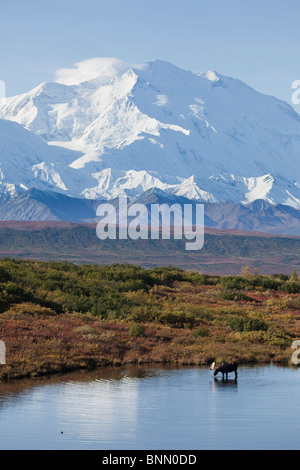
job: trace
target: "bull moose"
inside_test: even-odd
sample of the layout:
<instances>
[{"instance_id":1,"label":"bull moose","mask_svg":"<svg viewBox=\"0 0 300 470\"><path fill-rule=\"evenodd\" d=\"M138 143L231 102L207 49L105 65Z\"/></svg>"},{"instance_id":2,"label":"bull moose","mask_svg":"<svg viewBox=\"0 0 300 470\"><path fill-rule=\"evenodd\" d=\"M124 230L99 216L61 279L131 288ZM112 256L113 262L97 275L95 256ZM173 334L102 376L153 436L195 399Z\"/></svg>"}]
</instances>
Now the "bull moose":
<instances>
[{"instance_id":1,"label":"bull moose","mask_svg":"<svg viewBox=\"0 0 300 470\"><path fill-rule=\"evenodd\" d=\"M222 373L223 379L224 381L224 376L226 376L226 380L228 380L228 373L234 372L235 374L235 380L237 380L238 374L237 370L238 368L238 362L228 363L225 362L216 367L216 365L214 361L210 368L212 370L214 370L214 376L217 376L219 372Z\"/></svg>"}]
</instances>

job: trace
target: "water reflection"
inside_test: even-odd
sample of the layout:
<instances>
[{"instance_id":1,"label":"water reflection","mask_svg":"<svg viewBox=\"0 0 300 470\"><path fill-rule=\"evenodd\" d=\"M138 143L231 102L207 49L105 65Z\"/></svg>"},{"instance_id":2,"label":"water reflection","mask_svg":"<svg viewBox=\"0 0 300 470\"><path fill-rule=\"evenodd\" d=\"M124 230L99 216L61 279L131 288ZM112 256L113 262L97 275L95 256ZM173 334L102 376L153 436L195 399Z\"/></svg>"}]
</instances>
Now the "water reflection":
<instances>
[{"instance_id":1,"label":"water reflection","mask_svg":"<svg viewBox=\"0 0 300 470\"><path fill-rule=\"evenodd\" d=\"M225 388L225 387L236 388L237 390L238 384L238 379L231 379L225 380L214 377L214 379L212 383L212 391L214 392L216 387L220 387Z\"/></svg>"},{"instance_id":2,"label":"water reflection","mask_svg":"<svg viewBox=\"0 0 300 470\"><path fill-rule=\"evenodd\" d=\"M241 368L238 381L214 378L212 373L206 369L170 367L157 368L132 366L124 368L105 368L91 372L80 372L33 381L26 381L0 385L0 448L6 449L164 449L297 448L298 444L300 410L298 404L300 377L297 369L269 367Z\"/></svg>"}]
</instances>

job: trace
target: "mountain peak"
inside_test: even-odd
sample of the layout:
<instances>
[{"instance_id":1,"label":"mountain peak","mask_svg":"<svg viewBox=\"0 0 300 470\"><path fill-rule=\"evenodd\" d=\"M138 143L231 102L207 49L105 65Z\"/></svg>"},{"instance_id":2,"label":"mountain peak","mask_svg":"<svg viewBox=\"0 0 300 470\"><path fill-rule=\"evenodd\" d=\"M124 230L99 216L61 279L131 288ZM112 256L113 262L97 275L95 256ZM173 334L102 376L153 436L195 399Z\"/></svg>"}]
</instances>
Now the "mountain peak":
<instances>
[{"instance_id":1,"label":"mountain peak","mask_svg":"<svg viewBox=\"0 0 300 470\"><path fill-rule=\"evenodd\" d=\"M248 204L245 204L245 206L254 211L261 211L266 210L273 207L273 209L276 205L277 204L273 204L265 200L261 199L258 199Z\"/></svg>"},{"instance_id":2,"label":"mountain peak","mask_svg":"<svg viewBox=\"0 0 300 470\"><path fill-rule=\"evenodd\" d=\"M78 85L95 79L103 84L112 79L120 76L130 69L139 69L143 67L143 65L133 64L123 61L117 58L107 57L98 57L75 63L72 67L61 69L56 72L56 82L65 85Z\"/></svg>"},{"instance_id":3,"label":"mountain peak","mask_svg":"<svg viewBox=\"0 0 300 470\"><path fill-rule=\"evenodd\" d=\"M199 73L199 75L204 77L208 80L213 82L217 82L220 81L220 76L217 72L213 71L206 71L208 72L203 72Z\"/></svg>"}]
</instances>

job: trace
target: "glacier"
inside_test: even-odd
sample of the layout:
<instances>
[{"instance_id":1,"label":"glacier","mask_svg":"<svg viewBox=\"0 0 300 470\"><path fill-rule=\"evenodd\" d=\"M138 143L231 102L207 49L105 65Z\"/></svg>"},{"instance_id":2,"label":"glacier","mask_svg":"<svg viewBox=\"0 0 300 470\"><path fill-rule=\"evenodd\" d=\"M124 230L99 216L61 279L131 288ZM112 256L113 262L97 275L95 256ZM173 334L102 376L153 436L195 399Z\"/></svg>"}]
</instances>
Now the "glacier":
<instances>
[{"instance_id":1,"label":"glacier","mask_svg":"<svg viewBox=\"0 0 300 470\"><path fill-rule=\"evenodd\" d=\"M275 204L284 204L300 210L300 117L293 108L283 101L256 91L238 79L224 76L214 71L194 72L182 69L166 61L155 60L145 64L130 64L114 58L96 58L75 64L73 68L58 70L55 82L43 83L27 93L0 100L0 193L9 197L31 188L60 192L69 196L90 199L109 199L124 195L136 197L153 188L190 199L208 202L235 202L247 204L259 199Z\"/></svg>"}]
</instances>

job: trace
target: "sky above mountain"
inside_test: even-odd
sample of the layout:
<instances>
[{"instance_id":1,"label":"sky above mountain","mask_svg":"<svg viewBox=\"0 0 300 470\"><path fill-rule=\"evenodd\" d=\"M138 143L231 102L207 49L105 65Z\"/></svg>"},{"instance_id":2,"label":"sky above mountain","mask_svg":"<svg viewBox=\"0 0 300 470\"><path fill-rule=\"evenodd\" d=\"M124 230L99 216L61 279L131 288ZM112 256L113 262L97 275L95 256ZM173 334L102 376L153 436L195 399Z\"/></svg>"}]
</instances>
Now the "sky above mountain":
<instances>
[{"instance_id":1,"label":"sky above mountain","mask_svg":"<svg viewBox=\"0 0 300 470\"><path fill-rule=\"evenodd\" d=\"M170 61L182 68L194 71L217 70L222 74L238 77L259 91L278 97L291 103L291 83L300 78L299 62L300 30L300 5L298 0L253 0L249 1L227 0L215 0L211 2L204 0L153 0L149 2L138 0L63 0L41 0L15 0L1 3L0 80L6 81L8 96L31 90L37 83L53 80L55 71L88 58L99 57L121 57L127 62L137 64L157 58Z\"/></svg>"}]
</instances>

